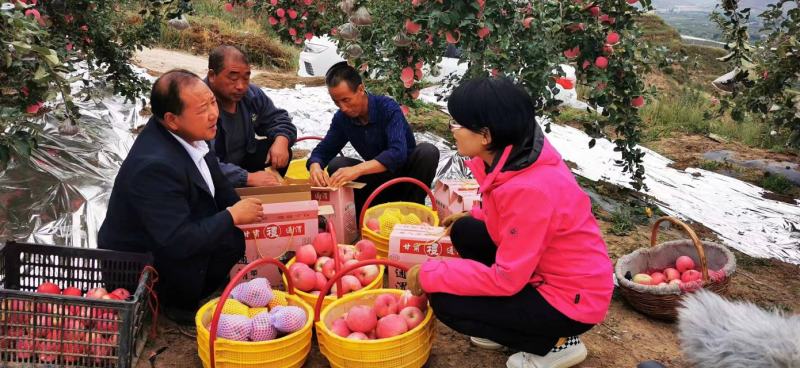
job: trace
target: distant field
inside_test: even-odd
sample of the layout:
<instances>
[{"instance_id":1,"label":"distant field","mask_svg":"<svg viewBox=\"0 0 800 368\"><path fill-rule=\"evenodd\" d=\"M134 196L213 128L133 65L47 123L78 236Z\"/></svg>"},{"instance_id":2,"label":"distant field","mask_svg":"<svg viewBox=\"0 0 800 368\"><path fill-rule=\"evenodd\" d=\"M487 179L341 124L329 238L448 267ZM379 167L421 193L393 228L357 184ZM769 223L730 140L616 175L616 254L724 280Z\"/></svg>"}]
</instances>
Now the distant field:
<instances>
[{"instance_id":1,"label":"distant field","mask_svg":"<svg viewBox=\"0 0 800 368\"><path fill-rule=\"evenodd\" d=\"M710 12L700 11L681 11L677 12L667 11L657 11L656 14L664 20L669 25L678 30L679 34L703 38L717 41L721 41L721 32L715 23L709 19ZM759 19L754 12L751 16L751 22L749 26L751 39L755 40L759 37L757 32L762 26Z\"/></svg>"}]
</instances>

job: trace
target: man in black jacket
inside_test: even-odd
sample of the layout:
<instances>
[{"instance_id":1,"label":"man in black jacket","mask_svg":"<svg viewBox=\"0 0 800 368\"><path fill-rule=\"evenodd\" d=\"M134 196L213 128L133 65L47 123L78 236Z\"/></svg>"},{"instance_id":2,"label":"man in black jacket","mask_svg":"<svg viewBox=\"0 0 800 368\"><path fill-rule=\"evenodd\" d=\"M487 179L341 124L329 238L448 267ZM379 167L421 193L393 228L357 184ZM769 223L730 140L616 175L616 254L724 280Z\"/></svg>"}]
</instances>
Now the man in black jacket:
<instances>
[{"instance_id":1,"label":"man in black jacket","mask_svg":"<svg viewBox=\"0 0 800 368\"><path fill-rule=\"evenodd\" d=\"M216 138L210 143L212 151L218 156L222 172L235 187L272 185L277 183L275 177L263 170L269 166L282 175L286 173L291 156L291 146L295 143L297 131L287 111L277 107L267 95L257 86L250 83L251 72L248 59L242 51L233 46L224 45L214 48L209 55L209 69L205 81L216 97L219 105L218 132Z\"/></svg>"},{"instance_id":2,"label":"man in black jacket","mask_svg":"<svg viewBox=\"0 0 800 368\"><path fill-rule=\"evenodd\" d=\"M158 294L167 316L181 323L191 323L199 301L225 283L231 267L244 255L244 235L235 225L257 222L262 218L261 201L252 198L241 200L222 174L215 158L205 142L215 138L218 112L215 96L197 75L183 70L173 70L160 77L153 85L150 99L153 115L134 143L115 180L105 220L99 232L99 248L135 252L152 252L159 275Z\"/></svg>"}]
</instances>

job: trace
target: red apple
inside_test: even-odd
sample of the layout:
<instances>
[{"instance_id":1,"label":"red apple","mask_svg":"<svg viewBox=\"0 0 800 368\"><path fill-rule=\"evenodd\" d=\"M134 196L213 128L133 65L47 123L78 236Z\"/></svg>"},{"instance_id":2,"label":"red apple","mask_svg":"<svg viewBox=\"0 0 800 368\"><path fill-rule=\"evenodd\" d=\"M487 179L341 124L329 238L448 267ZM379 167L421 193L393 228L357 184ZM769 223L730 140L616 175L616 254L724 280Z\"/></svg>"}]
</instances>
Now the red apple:
<instances>
[{"instance_id":1,"label":"red apple","mask_svg":"<svg viewBox=\"0 0 800 368\"><path fill-rule=\"evenodd\" d=\"M631 101L631 106L635 108L639 108L643 106L645 102L645 100L643 96L635 96Z\"/></svg>"},{"instance_id":2,"label":"red apple","mask_svg":"<svg viewBox=\"0 0 800 368\"><path fill-rule=\"evenodd\" d=\"M96 299L101 299L104 295L108 294L108 293L105 288L100 287L96 288L93 288L87 291L85 298Z\"/></svg>"},{"instance_id":3,"label":"red apple","mask_svg":"<svg viewBox=\"0 0 800 368\"><path fill-rule=\"evenodd\" d=\"M312 242L313 247L315 248L316 252L319 256L332 256L334 249L334 241L330 233L326 232L322 232L317 235Z\"/></svg>"},{"instance_id":4,"label":"red apple","mask_svg":"<svg viewBox=\"0 0 800 368\"><path fill-rule=\"evenodd\" d=\"M531 17L527 17L522 20L522 24L525 29L529 29L533 20L533 18Z\"/></svg>"},{"instance_id":5,"label":"red apple","mask_svg":"<svg viewBox=\"0 0 800 368\"><path fill-rule=\"evenodd\" d=\"M366 260L373 259L377 258L377 250L375 244L371 241L367 239L363 239L355 244L355 251L356 249L355 259L361 261Z\"/></svg>"},{"instance_id":6,"label":"red apple","mask_svg":"<svg viewBox=\"0 0 800 368\"><path fill-rule=\"evenodd\" d=\"M694 269L695 265L695 263L693 259L687 256L681 256L677 258L676 263L676 270L682 274L686 271L692 269Z\"/></svg>"},{"instance_id":7,"label":"red apple","mask_svg":"<svg viewBox=\"0 0 800 368\"><path fill-rule=\"evenodd\" d=\"M297 248L295 256L296 261L302 263L309 265L309 266L314 265L317 260L317 255L316 250L312 244L307 244L301 246Z\"/></svg>"},{"instance_id":8,"label":"red apple","mask_svg":"<svg viewBox=\"0 0 800 368\"><path fill-rule=\"evenodd\" d=\"M335 260L331 258L328 258L326 262L322 265L321 270L322 274L328 279L332 279L335 276L336 272L335 264Z\"/></svg>"},{"instance_id":9,"label":"red apple","mask_svg":"<svg viewBox=\"0 0 800 368\"><path fill-rule=\"evenodd\" d=\"M117 296L121 299L119 300L124 300L128 299L131 295L131 293L126 289L122 288L118 288L116 289L109 294L112 294Z\"/></svg>"},{"instance_id":10,"label":"red apple","mask_svg":"<svg viewBox=\"0 0 800 368\"><path fill-rule=\"evenodd\" d=\"M681 275L680 274L675 268L667 268L664 270L664 274L669 281L677 279L679 280Z\"/></svg>"},{"instance_id":11,"label":"red apple","mask_svg":"<svg viewBox=\"0 0 800 368\"><path fill-rule=\"evenodd\" d=\"M608 65L608 60L606 57L602 56L598 56L595 61L595 66L596 66L601 69L606 69Z\"/></svg>"},{"instance_id":12,"label":"red apple","mask_svg":"<svg viewBox=\"0 0 800 368\"><path fill-rule=\"evenodd\" d=\"M387 294L382 294L376 297L374 304L374 309L378 318L380 318L390 314L397 314L399 310L398 302L394 294L386 293Z\"/></svg>"},{"instance_id":13,"label":"red apple","mask_svg":"<svg viewBox=\"0 0 800 368\"><path fill-rule=\"evenodd\" d=\"M681 281L685 283L686 283L699 280L702 278L702 274L698 271L691 269L689 269L682 273L681 277Z\"/></svg>"},{"instance_id":14,"label":"red apple","mask_svg":"<svg viewBox=\"0 0 800 368\"><path fill-rule=\"evenodd\" d=\"M81 297L83 294L81 290L75 287L67 287L62 291L62 295L70 296L74 296Z\"/></svg>"},{"instance_id":15,"label":"red apple","mask_svg":"<svg viewBox=\"0 0 800 368\"><path fill-rule=\"evenodd\" d=\"M348 339L359 340L369 340L369 337L365 334L361 332L353 332L347 336Z\"/></svg>"},{"instance_id":16,"label":"red apple","mask_svg":"<svg viewBox=\"0 0 800 368\"><path fill-rule=\"evenodd\" d=\"M341 317L333 321L331 328L331 331L335 334L341 337L348 337L352 332L347 326L345 319Z\"/></svg>"},{"instance_id":17,"label":"red apple","mask_svg":"<svg viewBox=\"0 0 800 368\"><path fill-rule=\"evenodd\" d=\"M421 25L412 21L408 18L405 22L405 29L408 34L417 34L421 29Z\"/></svg>"},{"instance_id":18,"label":"red apple","mask_svg":"<svg viewBox=\"0 0 800 368\"><path fill-rule=\"evenodd\" d=\"M666 281L666 277L663 273L656 271L651 274L651 284L653 285L657 285L662 283Z\"/></svg>"},{"instance_id":19,"label":"red apple","mask_svg":"<svg viewBox=\"0 0 800 368\"><path fill-rule=\"evenodd\" d=\"M359 268L355 270L355 275L363 288L375 280L379 275L379 267L373 264L371 265L366 265Z\"/></svg>"},{"instance_id":20,"label":"red apple","mask_svg":"<svg viewBox=\"0 0 800 368\"><path fill-rule=\"evenodd\" d=\"M422 312L426 311L428 302L427 298L424 294L420 296L416 296L412 294L409 290L405 290L400 298L399 303L399 309L401 310L409 306L413 306L419 308Z\"/></svg>"},{"instance_id":21,"label":"red apple","mask_svg":"<svg viewBox=\"0 0 800 368\"><path fill-rule=\"evenodd\" d=\"M316 284L315 282L314 290L319 291L321 291L324 287L327 284L328 280L321 272L315 272Z\"/></svg>"},{"instance_id":22,"label":"red apple","mask_svg":"<svg viewBox=\"0 0 800 368\"><path fill-rule=\"evenodd\" d=\"M343 263L349 260L351 260L355 259L356 253L356 252L355 248L348 245L340 245L339 248L339 260Z\"/></svg>"},{"instance_id":23,"label":"red apple","mask_svg":"<svg viewBox=\"0 0 800 368\"><path fill-rule=\"evenodd\" d=\"M388 338L402 334L408 331L408 326L404 318L397 314L390 314L378 320L376 328L376 335L378 339Z\"/></svg>"},{"instance_id":24,"label":"red apple","mask_svg":"<svg viewBox=\"0 0 800 368\"><path fill-rule=\"evenodd\" d=\"M116 313L110 312L106 312L96 321L96 325L95 327L97 331L108 333L116 333L118 330L118 326L119 322Z\"/></svg>"},{"instance_id":25,"label":"red apple","mask_svg":"<svg viewBox=\"0 0 800 368\"><path fill-rule=\"evenodd\" d=\"M117 294L110 293L105 295L100 299L107 300L124 300Z\"/></svg>"},{"instance_id":26,"label":"red apple","mask_svg":"<svg viewBox=\"0 0 800 368\"><path fill-rule=\"evenodd\" d=\"M348 328L352 331L366 333L375 328L378 322L378 320L375 311L371 307L364 305L356 305L349 310L345 319Z\"/></svg>"},{"instance_id":27,"label":"red apple","mask_svg":"<svg viewBox=\"0 0 800 368\"><path fill-rule=\"evenodd\" d=\"M580 54L580 47L578 46L573 47L575 48L565 50L563 53L566 58L571 60L577 58Z\"/></svg>"},{"instance_id":28,"label":"red apple","mask_svg":"<svg viewBox=\"0 0 800 368\"><path fill-rule=\"evenodd\" d=\"M671 285L679 285L681 284L681 280L678 278L679 279L674 279L670 280L668 284Z\"/></svg>"},{"instance_id":29,"label":"red apple","mask_svg":"<svg viewBox=\"0 0 800 368\"><path fill-rule=\"evenodd\" d=\"M399 315L404 318L409 331L413 329L420 324L421 324L425 317L422 311L416 307L411 306L404 308L400 311Z\"/></svg>"},{"instance_id":30,"label":"red apple","mask_svg":"<svg viewBox=\"0 0 800 368\"><path fill-rule=\"evenodd\" d=\"M314 271L310 269L307 265L300 263L296 263L291 266L290 272L290 276L292 280L294 287L302 291L311 291L315 286L317 281L316 276Z\"/></svg>"},{"instance_id":31,"label":"red apple","mask_svg":"<svg viewBox=\"0 0 800 368\"><path fill-rule=\"evenodd\" d=\"M611 45L613 45L617 44L620 40L620 36L619 34L615 32L612 32L607 35L606 42Z\"/></svg>"},{"instance_id":32,"label":"red apple","mask_svg":"<svg viewBox=\"0 0 800 368\"><path fill-rule=\"evenodd\" d=\"M318 272L322 272L323 266L330 260L332 260L332 258L326 256L322 256L317 258L317 260L314 265L314 270Z\"/></svg>"},{"instance_id":33,"label":"red apple","mask_svg":"<svg viewBox=\"0 0 800 368\"><path fill-rule=\"evenodd\" d=\"M36 291L37 293L52 294L61 294L61 289L55 284L51 282L44 282L37 287Z\"/></svg>"},{"instance_id":34,"label":"red apple","mask_svg":"<svg viewBox=\"0 0 800 368\"><path fill-rule=\"evenodd\" d=\"M17 351L16 358L20 360L27 360L32 358L35 345L33 336L26 335L21 337L16 341L16 345L15 347Z\"/></svg>"}]
</instances>

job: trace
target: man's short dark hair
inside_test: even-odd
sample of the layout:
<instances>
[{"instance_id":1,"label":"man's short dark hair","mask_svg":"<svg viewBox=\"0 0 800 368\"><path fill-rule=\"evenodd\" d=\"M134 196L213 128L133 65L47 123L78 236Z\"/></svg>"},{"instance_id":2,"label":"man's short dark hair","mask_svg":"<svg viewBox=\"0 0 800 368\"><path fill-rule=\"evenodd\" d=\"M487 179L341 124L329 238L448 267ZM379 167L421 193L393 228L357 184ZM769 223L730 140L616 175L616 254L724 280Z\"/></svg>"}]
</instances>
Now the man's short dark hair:
<instances>
[{"instance_id":1,"label":"man's short dark hair","mask_svg":"<svg viewBox=\"0 0 800 368\"><path fill-rule=\"evenodd\" d=\"M325 78L326 86L330 88L338 86L343 81L347 83L351 90L355 92L358 86L362 84L362 78L356 69L349 65L345 60L330 67L326 74Z\"/></svg>"},{"instance_id":2,"label":"man's short dark hair","mask_svg":"<svg viewBox=\"0 0 800 368\"><path fill-rule=\"evenodd\" d=\"M180 90L194 82L203 82L198 76L192 72L184 69L173 69L159 77L154 83L151 91L150 100L152 114L159 118L163 119L166 113L172 113L176 115L180 115L184 109L184 104L180 97Z\"/></svg>"},{"instance_id":3,"label":"man's short dark hair","mask_svg":"<svg viewBox=\"0 0 800 368\"><path fill-rule=\"evenodd\" d=\"M226 58L232 58L245 64L249 65L249 61L246 55L242 50L235 46L229 45L220 45L211 50L209 54L209 61L208 68L218 74L224 70Z\"/></svg>"},{"instance_id":4,"label":"man's short dark hair","mask_svg":"<svg viewBox=\"0 0 800 368\"><path fill-rule=\"evenodd\" d=\"M460 125L478 134L486 129L490 132L492 141L488 149L495 152L501 150L508 145L520 144L526 136L530 134L535 124L535 109L533 101L527 91L506 78L478 78L464 82L453 91L448 100L448 110L455 121Z\"/></svg>"}]
</instances>

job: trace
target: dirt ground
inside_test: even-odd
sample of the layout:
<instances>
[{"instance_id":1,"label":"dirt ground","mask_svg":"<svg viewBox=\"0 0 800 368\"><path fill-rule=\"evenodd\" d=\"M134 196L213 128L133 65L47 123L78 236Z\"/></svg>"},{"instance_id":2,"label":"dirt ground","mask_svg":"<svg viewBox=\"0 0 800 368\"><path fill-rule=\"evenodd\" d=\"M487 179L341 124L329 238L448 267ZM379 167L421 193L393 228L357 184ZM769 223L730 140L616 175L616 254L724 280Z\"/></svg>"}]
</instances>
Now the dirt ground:
<instances>
[{"instance_id":1,"label":"dirt ground","mask_svg":"<svg viewBox=\"0 0 800 368\"><path fill-rule=\"evenodd\" d=\"M688 367L680 353L675 324L653 320L633 310L619 294L615 293L610 310L605 321L581 337L589 350L588 359L577 367L583 368L612 367L634 367L638 362L651 359L660 361L670 367ZM735 299L747 300L766 308L775 308L793 313L800 313L800 267L773 260L755 259L737 252L738 269L731 282L729 296ZM463 368L504 367L507 358L512 352L505 351L495 352L478 349L470 345L466 337L437 322L437 334L427 367L456 367ZM197 352L195 339L180 332L174 324L162 317L159 321L159 337L148 342L136 368L202 367ZM696 166L705 151L727 149L743 154L744 158L755 157L797 161L797 157L750 149L734 143L719 143L702 136L686 136L676 143L675 138L654 143L651 148L677 161L676 166ZM205 76L207 62L205 58L169 50L148 49L136 54L136 64L148 68L155 76L174 67L183 67ZM626 236L616 236L609 230L614 224L600 220L612 260L648 244L650 231L648 225L638 225ZM254 82L267 87L277 88L292 87L296 84L317 85L322 83L319 78L311 79L256 70L253 77ZM327 362L315 345L304 367L328 367ZM665 230L658 242L687 237L675 230ZM151 353L165 347L165 351L159 355L152 366L147 358ZM713 236L700 225L694 225L701 237L707 239Z\"/></svg>"},{"instance_id":2,"label":"dirt ground","mask_svg":"<svg viewBox=\"0 0 800 368\"><path fill-rule=\"evenodd\" d=\"M634 367L639 362L650 359L659 361L671 368L688 367L680 353L675 324L651 319L635 311L627 304L619 293L615 293L610 310L604 322L583 335L582 339L589 351L588 359L577 367L586 368L619 367ZM734 299L747 300L766 308L774 308L794 313L800 313L800 267L773 260L755 259L736 252L739 267L731 282L729 296ZM466 368L503 367L511 351L496 352L479 349L470 345L466 337L448 328L441 323L437 323L437 334L427 367L453 367ZM160 334L156 340L148 342L143 356L163 347L168 349L157 357L154 367L159 368L202 367L196 352L196 340L180 333L174 324L162 317L159 322ZM616 260L619 256L649 244L650 228L640 224L627 236L615 236L608 231L612 224L601 221L610 255ZM328 367L327 361L319 352L315 345L304 368ZM686 237L673 228L662 232L659 242ZM146 359L141 359L135 368L146 368L151 367ZM701 235L702 228L695 227Z\"/></svg>"}]
</instances>

